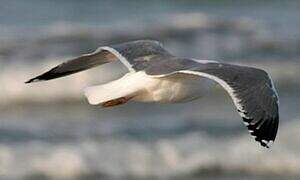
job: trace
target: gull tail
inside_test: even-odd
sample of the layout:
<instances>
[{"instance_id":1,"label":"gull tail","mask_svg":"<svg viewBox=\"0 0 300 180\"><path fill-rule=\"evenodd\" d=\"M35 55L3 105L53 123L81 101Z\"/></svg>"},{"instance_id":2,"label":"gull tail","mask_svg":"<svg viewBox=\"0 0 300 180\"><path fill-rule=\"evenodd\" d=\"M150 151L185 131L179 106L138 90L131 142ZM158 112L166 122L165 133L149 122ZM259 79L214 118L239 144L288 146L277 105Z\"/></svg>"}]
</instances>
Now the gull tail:
<instances>
[{"instance_id":1,"label":"gull tail","mask_svg":"<svg viewBox=\"0 0 300 180\"><path fill-rule=\"evenodd\" d=\"M93 105L97 105L101 104L102 106L107 107L126 103L126 102L132 98L137 95L137 94L140 89L137 85L135 81L132 80L135 78L131 78L130 74L128 74L117 80L101 85L88 87L84 90L84 93L89 103Z\"/></svg>"}]
</instances>

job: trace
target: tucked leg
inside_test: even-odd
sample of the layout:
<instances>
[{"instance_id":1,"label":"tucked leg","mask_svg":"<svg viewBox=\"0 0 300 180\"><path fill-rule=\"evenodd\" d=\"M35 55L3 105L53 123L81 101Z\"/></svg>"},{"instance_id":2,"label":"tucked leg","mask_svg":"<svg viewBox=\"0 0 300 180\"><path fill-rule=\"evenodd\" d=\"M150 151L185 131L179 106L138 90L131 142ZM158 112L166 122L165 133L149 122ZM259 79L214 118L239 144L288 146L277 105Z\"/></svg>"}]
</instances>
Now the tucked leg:
<instances>
[{"instance_id":1,"label":"tucked leg","mask_svg":"<svg viewBox=\"0 0 300 180\"><path fill-rule=\"evenodd\" d=\"M104 107L110 107L119 105L127 103L131 98L132 97L122 97L120 98L115 99L111 100L110 100L101 104L103 108Z\"/></svg>"}]
</instances>

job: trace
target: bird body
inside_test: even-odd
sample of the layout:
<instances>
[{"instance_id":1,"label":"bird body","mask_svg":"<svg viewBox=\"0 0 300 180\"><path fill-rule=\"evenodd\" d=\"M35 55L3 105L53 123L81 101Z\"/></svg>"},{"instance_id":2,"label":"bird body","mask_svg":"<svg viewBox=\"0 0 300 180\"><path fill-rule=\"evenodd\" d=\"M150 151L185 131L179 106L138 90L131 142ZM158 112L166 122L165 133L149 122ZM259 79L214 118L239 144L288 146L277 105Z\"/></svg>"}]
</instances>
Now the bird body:
<instances>
[{"instance_id":1,"label":"bird body","mask_svg":"<svg viewBox=\"0 0 300 180\"><path fill-rule=\"evenodd\" d=\"M131 98L129 99L140 102L148 102L171 103L176 103L187 102L198 98L204 95L208 90L212 83L212 82L200 77L190 75L184 76L180 74L169 77L161 77L163 78L149 76L144 72L141 71L139 72L128 73L121 78L106 84L102 85L89 87L85 89L85 94L90 104L96 105L104 103L111 100L116 99L123 97Z\"/></svg>"},{"instance_id":2,"label":"bird body","mask_svg":"<svg viewBox=\"0 0 300 180\"><path fill-rule=\"evenodd\" d=\"M231 97L249 132L263 147L270 147L274 141L276 136L279 122L279 103L278 96L273 82L269 75L263 70L251 67L222 63L215 61L190 59L177 57L165 50L160 42L149 40L139 40L108 46L100 47L95 52L83 55L61 64L53 68L47 72L26 82L27 83L58 78L85 70L96 66L118 60L120 60L127 68L129 72L119 79L102 85L89 87L85 89L85 94L90 104L95 105L101 104L104 107L109 107L126 103L130 100L145 102L176 103L181 102L187 102L198 98L205 94L213 83L217 83L223 87Z\"/></svg>"}]
</instances>

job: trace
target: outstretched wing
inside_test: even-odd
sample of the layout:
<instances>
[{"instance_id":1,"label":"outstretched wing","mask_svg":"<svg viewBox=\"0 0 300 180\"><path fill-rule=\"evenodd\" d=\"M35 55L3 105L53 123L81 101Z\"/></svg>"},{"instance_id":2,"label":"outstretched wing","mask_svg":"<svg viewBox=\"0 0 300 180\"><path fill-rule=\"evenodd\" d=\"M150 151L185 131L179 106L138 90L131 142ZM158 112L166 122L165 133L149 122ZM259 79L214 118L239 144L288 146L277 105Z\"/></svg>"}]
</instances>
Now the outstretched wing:
<instances>
[{"instance_id":1,"label":"outstretched wing","mask_svg":"<svg viewBox=\"0 0 300 180\"><path fill-rule=\"evenodd\" d=\"M155 57L153 56L170 55L167 51L163 49L161 44L157 41L147 40L139 40L125 43L108 46L101 47L92 53L83 55L63 63L40 75L27 81L26 83L36 82L37 81L48 80L57 78L65 76L95 67L96 66L114 61L119 60L127 67L129 71L137 71L142 70L147 67L147 63L149 59Z\"/></svg>"},{"instance_id":2,"label":"outstretched wing","mask_svg":"<svg viewBox=\"0 0 300 180\"><path fill-rule=\"evenodd\" d=\"M150 75L154 75L158 77L168 76L177 73L191 74L193 75L205 77L215 81L225 89L231 97L237 109L249 131L262 146L269 147L274 141L276 137L279 121L278 96L273 83L269 75L265 71L258 69L249 67L226 64L215 62L208 62L202 63L193 61L186 64L193 64L185 68L182 66L176 70L169 67L168 71L163 74L154 70L157 69L153 67L146 69L146 73Z\"/></svg>"},{"instance_id":3,"label":"outstretched wing","mask_svg":"<svg viewBox=\"0 0 300 180\"><path fill-rule=\"evenodd\" d=\"M100 48L94 52L89 54L85 54L81 56L68 61L61 64L42 74L29 80L25 83L37 82L38 81L49 80L65 76L72 74L103 64L113 61L117 58L108 51Z\"/></svg>"}]
</instances>

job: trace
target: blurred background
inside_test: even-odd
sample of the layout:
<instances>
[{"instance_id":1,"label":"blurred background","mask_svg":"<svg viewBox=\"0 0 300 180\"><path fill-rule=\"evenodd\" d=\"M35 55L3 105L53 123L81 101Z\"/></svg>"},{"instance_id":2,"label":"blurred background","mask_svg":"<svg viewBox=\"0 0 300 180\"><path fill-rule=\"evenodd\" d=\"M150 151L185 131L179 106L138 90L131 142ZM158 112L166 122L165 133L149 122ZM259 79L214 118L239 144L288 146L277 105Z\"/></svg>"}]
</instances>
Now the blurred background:
<instances>
[{"instance_id":1,"label":"blurred background","mask_svg":"<svg viewBox=\"0 0 300 180\"><path fill-rule=\"evenodd\" d=\"M0 179L199 179L298 179L300 175L300 115L299 111L300 101L300 1L268 0L264 1L186 0L154 0L150 1L126 0L89 1L73 0L13 0L0 0L0 166ZM276 141L270 150L261 147L248 133L235 109L229 96L219 87L215 88L206 96L199 100L184 104L169 105L132 103L107 109L89 105L83 95L83 87L103 83L121 77L127 71L120 63L110 64L71 76L52 81L24 85L25 81L70 58L93 51L100 46L137 39L153 39L161 41L168 50L179 56L192 58L218 60L224 62L248 65L264 69L272 75L279 94L281 116L279 130Z\"/></svg>"}]
</instances>

